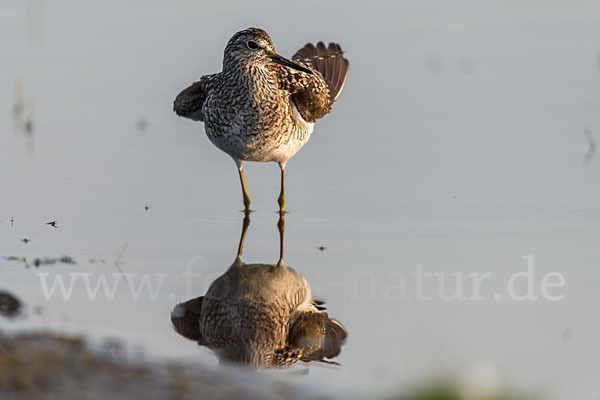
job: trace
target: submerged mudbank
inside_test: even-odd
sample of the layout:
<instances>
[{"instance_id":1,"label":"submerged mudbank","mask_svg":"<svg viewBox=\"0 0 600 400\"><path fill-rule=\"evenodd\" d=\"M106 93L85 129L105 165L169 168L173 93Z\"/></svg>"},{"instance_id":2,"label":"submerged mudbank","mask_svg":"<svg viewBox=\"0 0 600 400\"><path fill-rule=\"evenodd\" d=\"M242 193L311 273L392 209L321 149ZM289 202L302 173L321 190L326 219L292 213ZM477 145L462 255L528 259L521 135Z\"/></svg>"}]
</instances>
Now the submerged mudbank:
<instances>
[{"instance_id":1,"label":"submerged mudbank","mask_svg":"<svg viewBox=\"0 0 600 400\"><path fill-rule=\"evenodd\" d=\"M0 396L3 400L56 399L84 398L90 400L112 398L137 400L170 399L247 399L322 399L327 397L299 393L294 387L279 383L258 385L246 376L246 380L228 372L164 361L153 363L127 360L91 351L83 338L66 336L43 332L10 335L0 332Z\"/></svg>"}]
</instances>

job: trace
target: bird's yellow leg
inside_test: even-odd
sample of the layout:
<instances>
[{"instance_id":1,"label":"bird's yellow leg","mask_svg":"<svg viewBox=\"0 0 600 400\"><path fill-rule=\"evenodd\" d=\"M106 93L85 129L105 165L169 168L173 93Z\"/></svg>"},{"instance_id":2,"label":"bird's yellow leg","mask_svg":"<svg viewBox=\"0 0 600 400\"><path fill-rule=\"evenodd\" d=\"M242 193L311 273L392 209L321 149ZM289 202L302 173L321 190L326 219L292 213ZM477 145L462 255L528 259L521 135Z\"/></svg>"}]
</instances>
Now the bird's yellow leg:
<instances>
[{"instance_id":1,"label":"bird's yellow leg","mask_svg":"<svg viewBox=\"0 0 600 400\"><path fill-rule=\"evenodd\" d=\"M281 187L280 194L278 199L278 203L280 208L280 214L284 214L285 202L285 166L281 164Z\"/></svg>"},{"instance_id":2,"label":"bird's yellow leg","mask_svg":"<svg viewBox=\"0 0 600 400\"><path fill-rule=\"evenodd\" d=\"M241 259L242 254L245 240L248 229L250 222L250 210L246 208L243 223L242 232L241 234L239 243L238 247L237 258Z\"/></svg>"},{"instance_id":3,"label":"bird's yellow leg","mask_svg":"<svg viewBox=\"0 0 600 400\"><path fill-rule=\"evenodd\" d=\"M242 165L239 162L238 166L238 170L240 178L242 188L243 196L243 200L245 208L245 212L250 211L250 200L247 189Z\"/></svg>"},{"instance_id":4,"label":"bird's yellow leg","mask_svg":"<svg viewBox=\"0 0 600 400\"><path fill-rule=\"evenodd\" d=\"M280 236L280 255L278 263L278 265L284 265L283 256L284 258L284 243L285 221L285 217L284 213L280 213L279 216L278 224L277 224Z\"/></svg>"}]
</instances>

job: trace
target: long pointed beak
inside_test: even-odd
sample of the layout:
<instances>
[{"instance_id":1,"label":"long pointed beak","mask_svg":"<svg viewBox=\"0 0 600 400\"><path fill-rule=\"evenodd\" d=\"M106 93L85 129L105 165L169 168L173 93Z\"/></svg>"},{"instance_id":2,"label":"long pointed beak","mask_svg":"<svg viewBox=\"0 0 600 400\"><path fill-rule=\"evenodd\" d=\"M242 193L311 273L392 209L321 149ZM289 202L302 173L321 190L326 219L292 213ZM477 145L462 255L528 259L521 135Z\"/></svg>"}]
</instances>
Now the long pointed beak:
<instances>
[{"instance_id":1,"label":"long pointed beak","mask_svg":"<svg viewBox=\"0 0 600 400\"><path fill-rule=\"evenodd\" d=\"M281 56L277 54L274 54L270 56L271 61L278 64L291 68L307 73L313 75L313 72L299 64L292 61Z\"/></svg>"}]
</instances>

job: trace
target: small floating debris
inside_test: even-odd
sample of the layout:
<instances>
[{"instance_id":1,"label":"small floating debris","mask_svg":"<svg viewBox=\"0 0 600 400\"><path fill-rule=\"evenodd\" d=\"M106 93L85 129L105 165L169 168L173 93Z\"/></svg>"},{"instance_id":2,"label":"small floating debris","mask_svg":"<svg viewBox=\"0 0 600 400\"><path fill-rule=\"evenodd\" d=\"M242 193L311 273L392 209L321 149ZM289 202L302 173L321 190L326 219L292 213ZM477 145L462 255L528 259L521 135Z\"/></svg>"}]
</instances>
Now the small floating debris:
<instances>
[{"instance_id":1,"label":"small floating debris","mask_svg":"<svg viewBox=\"0 0 600 400\"><path fill-rule=\"evenodd\" d=\"M49 225L55 228L57 228L57 220L53 220L55 221L47 222L46 225Z\"/></svg>"},{"instance_id":2,"label":"small floating debris","mask_svg":"<svg viewBox=\"0 0 600 400\"><path fill-rule=\"evenodd\" d=\"M66 264L76 264L76 262L69 256L65 256L67 255L63 256L59 259L60 264L61 263Z\"/></svg>"},{"instance_id":3,"label":"small floating debris","mask_svg":"<svg viewBox=\"0 0 600 400\"><path fill-rule=\"evenodd\" d=\"M52 265L57 263L64 264L68 264L75 265L76 263L72 257L64 255L60 257L48 257L40 258L42 257L37 257L31 260L31 262L35 267L39 267L45 265ZM26 257L10 256L3 256L4 260L9 261L22 262L28 269L30 264Z\"/></svg>"},{"instance_id":4,"label":"small floating debris","mask_svg":"<svg viewBox=\"0 0 600 400\"><path fill-rule=\"evenodd\" d=\"M63 256L59 258L52 258L46 257L43 259L39 258L39 257L34 259L33 264L37 267L44 265L52 265L56 263L69 264L73 265L77 263L69 256Z\"/></svg>"},{"instance_id":5,"label":"small floating debris","mask_svg":"<svg viewBox=\"0 0 600 400\"><path fill-rule=\"evenodd\" d=\"M43 259L39 258L35 258L33 262L33 264L37 267L41 266L42 265L51 265L56 263L56 259L51 259L46 257L46 258Z\"/></svg>"},{"instance_id":6,"label":"small floating debris","mask_svg":"<svg viewBox=\"0 0 600 400\"><path fill-rule=\"evenodd\" d=\"M21 308L21 302L12 294L5 291L0 290L0 315L10 318L17 316L20 312Z\"/></svg>"},{"instance_id":7,"label":"small floating debris","mask_svg":"<svg viewBox=\"0 0 600 400\"><path fill-rule=\"evenodd\" d=\"M149 206L145 206L144 208L147 212L150 208Z\"/></svg>"},{"instance_id":8,"label":"small floating debris","mask_svg":"<svg viewBox=\"0 0 600 400\"><path fill-rule=\"evenodd\" d=\"M23 238L21 241L26 244L30 242L31 240L27 238Z\"/></svg>"},{"instance_id":9,"label":"small floating debris","mask_svg":"<svg viewBox=\"0 0 600 400\"><path fill-rule=\"evenodd\" d=\"M7 261L17 261L26 262L26 258L25 257L9 256L3 256L3 258Z\"/></svg>"},{"instance_id":10,"label":"small floating debris","mask_svg":"<svg viewBox=\"0 0 600 400\"><path fill-rule=\"evenodd\" d=\"M326 247L321 245L322 246L318 246L317 248L319 251L323 251L327 249Z\"/></svg>"}]
</instances>

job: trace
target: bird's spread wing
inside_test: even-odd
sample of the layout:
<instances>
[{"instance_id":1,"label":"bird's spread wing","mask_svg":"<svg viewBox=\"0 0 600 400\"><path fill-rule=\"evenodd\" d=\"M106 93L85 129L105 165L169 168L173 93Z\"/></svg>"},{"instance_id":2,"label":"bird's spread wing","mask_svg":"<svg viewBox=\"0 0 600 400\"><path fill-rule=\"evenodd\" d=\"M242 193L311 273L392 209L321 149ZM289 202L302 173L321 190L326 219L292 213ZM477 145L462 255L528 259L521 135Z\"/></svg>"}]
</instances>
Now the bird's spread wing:
<instances>
[{"instance_id":1,"label":"bird's spread wing","mask_svg":"<svg viewBox=\"0 0 600 400\"><path fill-rule=\"evenodd\" d=\"M177 115L197 121L203 121L204 118L202 110L206 99L211 90L213 90L217 83L221 73L203 76L201 79L179 93L174 102L174 110Z\"/></svg>"},{"instance_id":2,"label":"bird's spread wing","mask_svg":"<svg viewBox=\"0 0 600 400\"><path fill-rule=\"evenodd\" d=\"M291 59L301 62L309 66L314 70L319 72L327 84L329 92L329 102L331 106L338 98L345 84L349 70L349 64L348 60L344 58L342 49L337 43L330 43L326 48L323 42L319 42L316 46L310 43L306 44L304 47L297 51Z\"/></svg>"},{"instance_id":3,"label":"bird's spread wing","mask_svg":"<svg viewBox=\"0 0 600 400\"><path fill-rule=\"evenodd\" d=\"M313 75L287 68L283 69L280 74L280 88L289 91L292 101L306 122L314 122L331 112L332 105L337 100L346 81L349 69L349 61L343 57L343 53L339 45L331 42L327 48L321 41L315 46L310 43L298 50L292 59L313 71Z\"/></svg>"}]
</instances>

